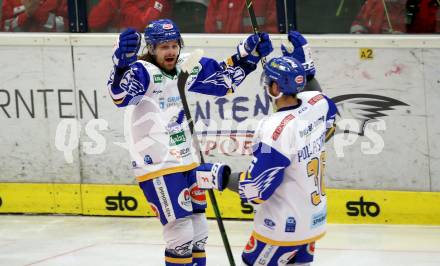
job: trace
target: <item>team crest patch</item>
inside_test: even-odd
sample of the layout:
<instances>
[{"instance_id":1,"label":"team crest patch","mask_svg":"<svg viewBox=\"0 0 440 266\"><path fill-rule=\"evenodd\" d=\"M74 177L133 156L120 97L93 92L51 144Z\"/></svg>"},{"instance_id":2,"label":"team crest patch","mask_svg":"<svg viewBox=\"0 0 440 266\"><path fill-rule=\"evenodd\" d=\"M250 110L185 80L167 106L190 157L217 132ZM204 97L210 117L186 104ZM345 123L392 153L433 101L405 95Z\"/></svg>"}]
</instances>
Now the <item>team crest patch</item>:
<instances>
[{"instance_id":1,"label":"team crest patch","mask_svg":"<svg viewBox=\"0 0 440 266\"><path fill-rule=\"evenodd\" d=\"M255 236L251 236L245 247L243 252L246 253L251 253L255 251L257 247L257 240L253 237Z\"/></svg>"},{"instance_id":2,"label":"team crest patch","mask_svg":"<svg viewBox=\"0 0 440 266\"><path fill-rule=\"evenodd\" d=\"M295 78L295 82L298 84L300 84L304 82L304 77L301 75L300 75Z\"/></svg>"}]
</instances>

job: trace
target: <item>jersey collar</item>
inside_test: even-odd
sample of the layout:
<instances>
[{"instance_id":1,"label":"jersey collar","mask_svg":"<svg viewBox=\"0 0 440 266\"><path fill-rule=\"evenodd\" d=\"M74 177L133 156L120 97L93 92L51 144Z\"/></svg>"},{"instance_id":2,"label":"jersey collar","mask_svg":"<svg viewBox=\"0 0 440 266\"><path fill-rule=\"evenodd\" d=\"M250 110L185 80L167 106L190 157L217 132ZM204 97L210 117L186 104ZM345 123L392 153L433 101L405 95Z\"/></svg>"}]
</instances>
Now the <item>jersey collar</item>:
<instances>
[{"instance_id":1,"label":"jersey collar","mask_svg":"<svg viewBox=\"0 0 440 266\"><path fill-rule=\"evenodd\" d=\"M291 106L284 107L277 110L277 112L287 111L288 110L292 110L296 109L300 107L302 103L301 99L298 99L298 104Z\"/></svg>"}]
</instances>

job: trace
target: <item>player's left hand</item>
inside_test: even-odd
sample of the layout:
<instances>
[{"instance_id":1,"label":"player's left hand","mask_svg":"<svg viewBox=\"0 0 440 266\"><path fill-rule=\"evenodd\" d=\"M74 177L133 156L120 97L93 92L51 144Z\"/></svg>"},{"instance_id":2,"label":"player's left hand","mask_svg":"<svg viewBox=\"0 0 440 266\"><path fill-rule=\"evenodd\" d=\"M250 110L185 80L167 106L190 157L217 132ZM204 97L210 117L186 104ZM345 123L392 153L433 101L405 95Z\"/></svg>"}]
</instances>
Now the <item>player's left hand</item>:
<instances>
[{"instance_id":1,"label":"player's left hand","mask_svg":"<svg viewBox=\"0 0 440 266\"><path fill-rule=\"evenodd\" d=\"M257 34L253 34L249 36L244 40L237 46L237 51L241 58L245 58L247 62L253 64L257 64L259 60L263 57L267 56L269 54L273 51L273 47L270 39L268 33L259 33Z\"/></svg>"},{"instance_id":2,"label":"player's left hand","mask_svg":"<svg viewBox=\"0 0 440 266\"><path fill-rule=\"evenodd\" d=\"M231 171L230 166L220 163L210 164L212 163L206 163L200 165L196 170L196 175L197 183L200 189L216 189L220 191L224 190L227 184Z\"/></svg>"},{"instance_id":3,"label":"player's left hand","mask_svg":"<svg viewBox=\"0 0 440 266\"><path fill-rule=\"evenodd\" d=\"M315 75L316 71L313 60L311 55L311 51L307 41L302 34L296 31L291 30L288 34L288 38L289 42L294 46L292 47L287 47L282 44L281 49L284 56L292 57L296 59L301 62L305 70L308 77L311 76L313 77Z\"/></svg>"}]
</instances>

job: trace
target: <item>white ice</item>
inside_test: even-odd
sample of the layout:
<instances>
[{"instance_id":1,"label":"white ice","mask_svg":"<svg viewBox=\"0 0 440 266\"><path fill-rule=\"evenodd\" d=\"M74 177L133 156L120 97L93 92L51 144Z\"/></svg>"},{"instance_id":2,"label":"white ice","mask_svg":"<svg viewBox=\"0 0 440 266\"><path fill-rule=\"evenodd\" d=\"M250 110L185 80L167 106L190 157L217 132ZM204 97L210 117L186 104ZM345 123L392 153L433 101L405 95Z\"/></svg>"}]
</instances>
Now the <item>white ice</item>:
<instances>
[{"instance_id":1,"label":"white ice","mask_svg":"<svg viewBox=\"0 0 440 266\"><path fill-rule=\"evenodd\" d=\"M156 218L58 216L0 215L0 266L22 266L26 265L55 266L75 265L88 266L163 265L163 255L164 243L162 239L161 225ZM353 225L329 224L327 234L316 246L314 266L440 266L440 227L427 226L375 225ZM226 221L225 225L237 265L239 265L241 251L248 239L251 228L251 222L235 221ZM215 220L210 220L210 234L207 248L208 266L229 266Z\"/></svg>"}]
</instances>

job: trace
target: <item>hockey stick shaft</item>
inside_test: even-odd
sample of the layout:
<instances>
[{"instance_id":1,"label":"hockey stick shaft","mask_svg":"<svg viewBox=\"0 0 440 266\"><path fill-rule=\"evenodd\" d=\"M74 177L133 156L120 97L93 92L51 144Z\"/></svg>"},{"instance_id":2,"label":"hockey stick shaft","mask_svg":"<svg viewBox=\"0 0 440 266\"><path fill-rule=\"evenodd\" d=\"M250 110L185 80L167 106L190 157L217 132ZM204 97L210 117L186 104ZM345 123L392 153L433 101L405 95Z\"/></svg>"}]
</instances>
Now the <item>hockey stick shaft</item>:
<instances>
[{"instance_id":1,"label":"hockey stick shaft","mask_svg":"<svg viewBox=\"0 0 440 266\"><path fill-rule=\"evenodd\" d=\"M201 164L205 163L204 157L200 147L200 144L197 136L194 130L194 125L187 101L185 90L185 86L189 73L183 71L179 74L178 81L178 88L184 111L188 124L195 146L198 151L200 155L200 160ZM214 193L211 188L208 193L214 212L219 229L222 239L228 258L229 262L231 266L235 266L235 263L232 252L226 232L220 212L216 198Z\"/></svg>"},{"instance_id":2,"label":"hockey stick shaft","mask_svg":"<svg viewBox=\"0 0 440 266\"><path fill-rule=\"evenodd\" d=\"M253 1L251 0L246 0L246 6L250 17L253 30L255 34L258 34L260 32L259 29L255 13L253 7ZM266 57L262 57L261 59L261 63L263 68L266 62Z\"/></svg>"}]
</instances>

